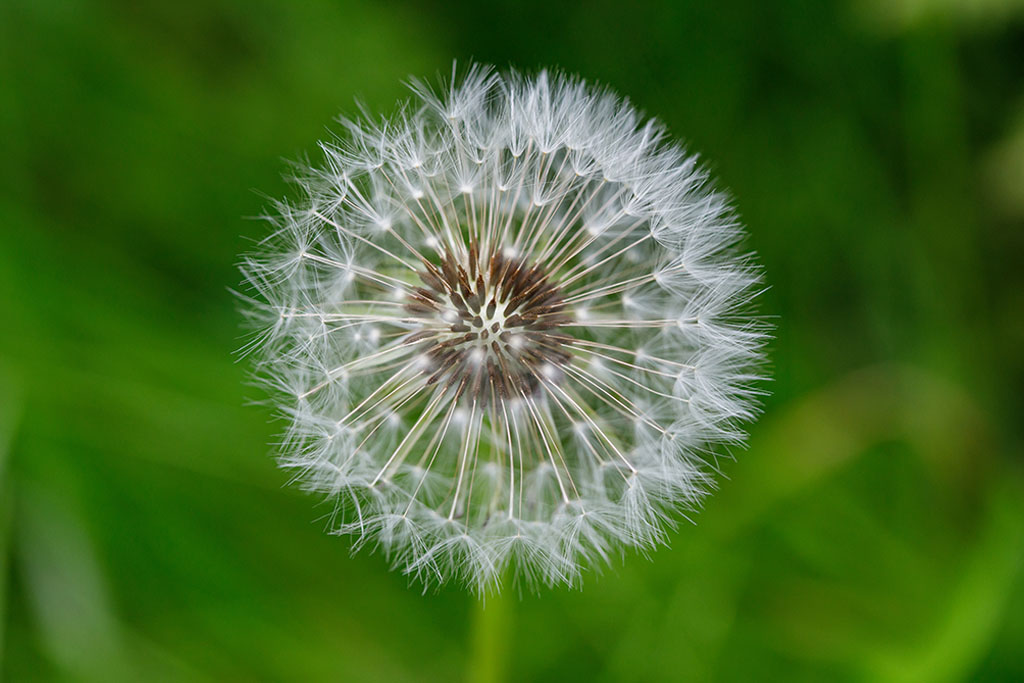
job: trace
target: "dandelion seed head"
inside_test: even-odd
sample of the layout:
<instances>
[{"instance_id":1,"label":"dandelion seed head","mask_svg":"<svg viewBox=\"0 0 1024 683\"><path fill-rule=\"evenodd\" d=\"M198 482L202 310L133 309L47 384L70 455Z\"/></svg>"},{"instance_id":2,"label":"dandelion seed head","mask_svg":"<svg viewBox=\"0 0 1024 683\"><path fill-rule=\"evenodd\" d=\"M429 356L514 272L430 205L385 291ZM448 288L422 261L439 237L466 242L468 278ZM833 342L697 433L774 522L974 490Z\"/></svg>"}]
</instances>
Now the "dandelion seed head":
<instances>
[{"instance_id":1,"label":"dandelion seed head","mask_svg":"<svg viewBox=\"0 0 1024 683\"><path fill-rule=\"evenodd\" d=\"M586 567L605 565L620 547L647 549L661 542L677 515L695 507L711 487L709 453L744 442L743 425L755 417L765 328L750 311L760 272L737 248L743 234L725 196L714 190L696 160L619 96L571 77L544 72L529 77L476 66L439 87L413 80L413 97L390 119L343 120L344 134L320 145L324 159L299 174L300 198L273 206L270 234L242 264L252 291L244 313L258 324L256 372L277 402L286 423L279 459L303 487L331 498L337 512L333 531L382 550L400 570L428 585L455 580L482 591L508 575L532 583L577 583Z\"/></svg>"}]
</instances>

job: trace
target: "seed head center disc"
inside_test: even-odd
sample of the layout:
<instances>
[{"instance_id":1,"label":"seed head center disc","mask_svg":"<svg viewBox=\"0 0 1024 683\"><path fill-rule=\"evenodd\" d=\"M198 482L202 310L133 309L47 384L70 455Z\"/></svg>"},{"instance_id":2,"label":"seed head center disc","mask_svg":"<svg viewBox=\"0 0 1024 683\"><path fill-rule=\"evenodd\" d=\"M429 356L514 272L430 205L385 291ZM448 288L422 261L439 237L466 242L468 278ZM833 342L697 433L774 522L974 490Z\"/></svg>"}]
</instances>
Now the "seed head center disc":
<instances>
[{"instance_id":1,"label":"seed head center disc","mask_svg":"<svg viewBox=\"0 0 1024 683\"><path fill-rule=\"evenodd\" d=\"M562 289L541 263L529 263L510 251L495 248L482 252L474 242L467 249L443 249L437 264L424 260L418 274L422 284L406 296L405 309L421 327L408 340L423 347L424 373L428 385L442 383L446 390L455 390L457 399L465 397L482 404L535 395L543 383L559 383L563 367L573 358L568 348L574 339L558 329L574 320L568 313Z\"/></svg>"}]
</instances>

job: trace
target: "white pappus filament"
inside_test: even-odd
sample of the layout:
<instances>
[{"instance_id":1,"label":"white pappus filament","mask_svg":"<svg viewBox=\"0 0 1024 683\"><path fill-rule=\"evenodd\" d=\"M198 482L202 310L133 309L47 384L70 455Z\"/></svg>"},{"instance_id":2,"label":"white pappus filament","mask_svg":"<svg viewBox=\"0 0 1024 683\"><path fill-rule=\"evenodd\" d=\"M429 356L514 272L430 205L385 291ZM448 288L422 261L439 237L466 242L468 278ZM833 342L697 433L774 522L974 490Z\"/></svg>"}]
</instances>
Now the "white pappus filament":
<instances>
[{"instance_id":1,"label":"white pappus filament","mask_svg":"<svg viewBox=\"0 0 1024 683\"><path fill-rule=\"evenodd\" d=\"M765 327L750 312L759 269L735 248L743 233L723 194L713 190L695 158L668 140L661 125L644 119L627 101L575 78L543 72L531 77L474 66L438 90L413 81L413 98L390 118L345 120L343 135L322 144L323 162L300 170L298 201L277 203L268 219L275 228L241 266L252 291L244 310L260 330L249 346L258 354L257 373L288 421L279 460L305 488L327 495L335 506L331 529L382 549L403 571L431 585L455 578L480 591L509 576L545 584L576 583L583 567L603 564L624 547L649 548L661 541L675 517L698 504L711 485L715 448L743 442L742 424L754 417Z\"/></svg>"}]
</instances>

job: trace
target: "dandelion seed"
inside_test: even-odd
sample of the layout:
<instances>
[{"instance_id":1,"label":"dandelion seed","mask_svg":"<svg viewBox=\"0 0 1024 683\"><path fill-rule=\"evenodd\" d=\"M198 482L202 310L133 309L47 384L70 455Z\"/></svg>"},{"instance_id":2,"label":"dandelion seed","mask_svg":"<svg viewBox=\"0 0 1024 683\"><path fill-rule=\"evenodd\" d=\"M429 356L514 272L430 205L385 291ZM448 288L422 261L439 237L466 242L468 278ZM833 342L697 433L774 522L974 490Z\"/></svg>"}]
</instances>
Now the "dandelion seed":
<instances>
[{"instance_id":1,"label":"dandelion seed","mask_svg":"<svg viewBox=\"0 0 1024 683\"><path fill-rule=\"evenodd\" d=\"M322 145L325 161L301 173L301 200L275 206L272 234L242 266L254 294L246 313L260 324L258 375L266 382L288 421L279 459L307 489L328 495L336 507L335 530L382 549L400 569L428 584L457 579L479 591L510 574L536 583L575 583L584 567L607 562L617 549L661 543L676 514L697 506L712 484L706 454L743 441L742 423L754 418L764 328L748 314L758 269L734 250L742 234L724 196L710 189L696 161L624 100L574 78L542 72L533 78L474 67L439 93L415 81L413 99L392 119L345 121L346 136Z\"/></svg>"}]
</instances>

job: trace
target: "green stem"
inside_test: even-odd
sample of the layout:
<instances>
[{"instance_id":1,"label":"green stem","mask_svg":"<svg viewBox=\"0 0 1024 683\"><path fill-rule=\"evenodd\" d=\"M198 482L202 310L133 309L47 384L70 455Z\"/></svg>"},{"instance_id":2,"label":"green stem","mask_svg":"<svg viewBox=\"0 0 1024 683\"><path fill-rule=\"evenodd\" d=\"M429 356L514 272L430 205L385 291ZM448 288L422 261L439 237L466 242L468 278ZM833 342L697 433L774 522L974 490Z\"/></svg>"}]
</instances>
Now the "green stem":
<instances>
[{"instance_id":1,"label":"green stem","mask_svg":"<svg viewBox=\"0 0 1024 683\"><path fill-rule=\"evenodd\" d=\"M471 683L501 683L507 676L512 633L511 622L514 615L514 599L505 592L497 592L474 601L471 609L470 640L470 658L468 663L467 680Z\"/></svg>"}]
</instances>

